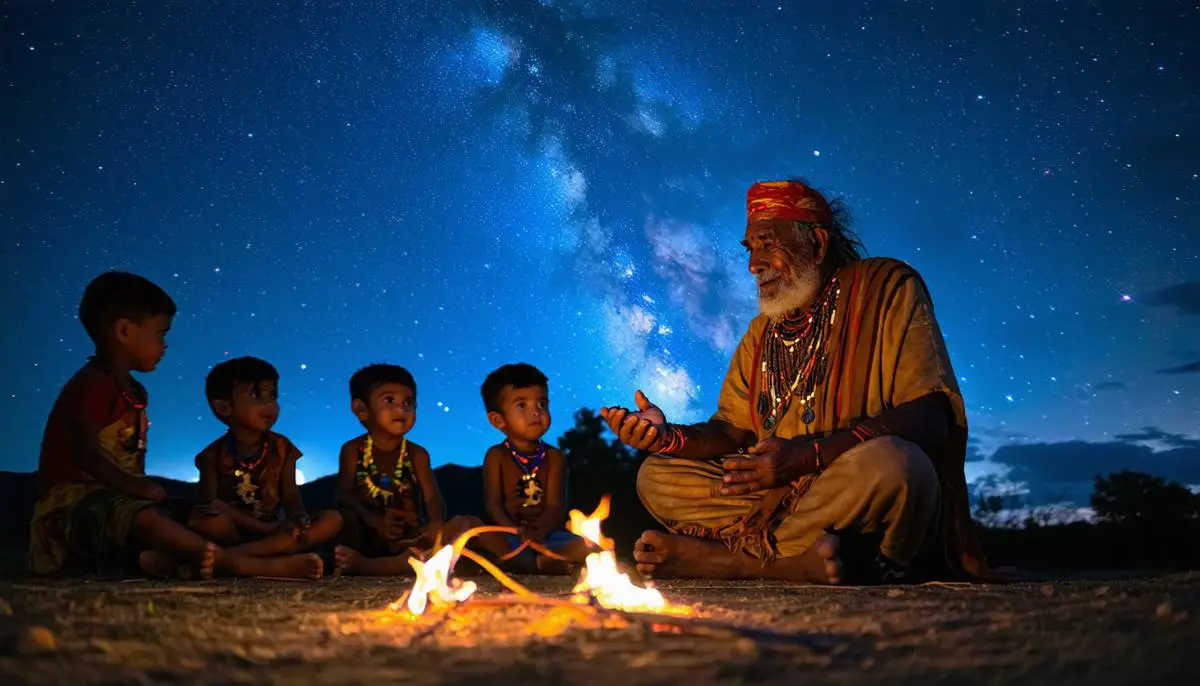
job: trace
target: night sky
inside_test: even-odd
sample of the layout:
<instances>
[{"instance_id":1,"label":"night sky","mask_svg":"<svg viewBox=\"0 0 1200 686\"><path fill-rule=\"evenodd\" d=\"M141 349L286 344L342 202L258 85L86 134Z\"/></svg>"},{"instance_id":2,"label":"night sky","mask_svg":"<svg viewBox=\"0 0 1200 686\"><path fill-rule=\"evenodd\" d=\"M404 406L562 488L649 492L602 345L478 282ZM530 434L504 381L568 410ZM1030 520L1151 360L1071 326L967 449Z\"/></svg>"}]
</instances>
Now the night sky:
<instances>
[{"instance_id":1,"label":"night sky","mask_svg":"<svg viewBox=\"0 0 1200 686\"><path fill-rule=\"evenodd\" d=\"M757 306L741 248L745 190L753 181L804 175L817 187L848 199L869 254L909 260L927 279L966 400L974 437L968 473L1024 484L1032 499L1085 499L1092 475L1129 467L1200 485L1200 47L1200 8L1183 2L558 2L60 2L12 0L3 9L2 285L9 328L1 340L3 470L34 470L43 423L59 388L91 351L75 313L84 285L102 270L131 269L161 284L180 305L165 361L143 380L152 395L149 472L193 479L192 456L223 430L203 401L203 376L219 360L246 353L264 357L281 369L281 430L307 454L299 466L311 479L334 470L338 445L361 430L348 408L347 377L376 360L403 364L418 380L419 418L411 438L429 447L434 463L478 464L497 434L488 426L477 389L488 371L505 362L528 361L550 375L555 439L578 408L630 402L640 386L676 421L700 421L712 412L730 354Z\"/></svg>"}]
</instances>

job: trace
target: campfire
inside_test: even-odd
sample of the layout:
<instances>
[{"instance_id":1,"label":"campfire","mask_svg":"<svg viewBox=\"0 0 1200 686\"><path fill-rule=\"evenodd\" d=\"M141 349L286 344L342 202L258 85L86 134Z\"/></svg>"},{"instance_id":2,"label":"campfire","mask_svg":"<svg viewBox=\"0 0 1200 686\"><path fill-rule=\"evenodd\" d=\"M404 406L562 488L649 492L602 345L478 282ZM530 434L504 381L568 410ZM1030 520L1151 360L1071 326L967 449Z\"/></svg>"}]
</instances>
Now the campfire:
<instances>
[{"instance_id":1,"label":"campfire","mask_svg":"<svg viewBox=\"0 0 1200 686\"><path fill-rule=\"evenodd\" d=\"M817 652L829 652L828 643L810 636L775 633L769 630L744 628L697 616L695 607L670 603L649 582L635 583L618 565L612 540L602 534L601 523L609 516L610 500L605 496L590 516L576 510L570 512L569 530L590 542L597 550L590 553L568 598L539 595L514 580L489 560L465 546L472 537L489 532L517 533L511 527L483 526L465 532L452 543L438 548L427 560L411 559L416 578L413 586L383 612L371 613L370 624L344 622L331 615L331 627L343 635L404 624L414 630L407 642L419 641L433 636L456 645L470 645L482 627L493 626L513 611L530 620L526 633L546 637L558 636L570 628L599 629L627 629L639 627L654 633L685 634L726 641L737 640L798 646ZM454 577L454 566L461 557L473 561L505 587L510 593L488 596L476 595L477 584ZM526 539L507 559L529 547L546 556L555 554ZM501 629L491 634L493 640L512 641L520 634Z\"/></svg>"},{"instance_id":2,"label":"campfire","mask_svg":"<svg viewBox=\"0 0 1200 686\"><path fill-rule=\"evenodd\" d=\"M549 608L570 609L575 615L591 615L603 611L631 613L659 613L678 616L691 614L692 608L670 604L651 584L636 585L618 566L612 539L602 535L601 524L609 516L610 502L606 495L591 515L585 515L578 510L571 510L568 529L592 544L598 551L589 554L568 602L540 596L518 583L489 561L465 546L473 536L489 532L517 533L508 527L479 527L465 532L454 542L441 548L427 560L409 560L417 578L405 595L391 605L392 610L404 610L413 616L424 615L427 609L441 611L468 606L478 586L474 583L453 577L454 565L462 556L472 560L512 591L512 595L493 597L472 604L492 607L514 604L544 605ZM530 541L525 541L510 557L529 547L545 555L555 554Z\"/></svg>"}]
</instances>

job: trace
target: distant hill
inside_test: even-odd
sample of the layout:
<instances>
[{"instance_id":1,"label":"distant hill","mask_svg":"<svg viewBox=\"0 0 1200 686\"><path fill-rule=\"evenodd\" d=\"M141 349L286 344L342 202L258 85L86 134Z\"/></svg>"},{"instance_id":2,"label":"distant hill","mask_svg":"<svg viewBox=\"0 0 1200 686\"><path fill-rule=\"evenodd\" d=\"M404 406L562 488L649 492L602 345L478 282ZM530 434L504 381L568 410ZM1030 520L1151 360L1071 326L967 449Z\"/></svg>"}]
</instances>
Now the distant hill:
<instances>
[{"instance_id":1,"label":"distant hill","mask_svg":"<svg viewBox=\"0 0 1200 686\"><path fill-rule=\"evenodd\" d=\"M38 494L37 473L20 473L0 471L0 532L0 548L28 548L29 523ZM470 514L484 517L482 479L482 468L456 465L444 465L434 470L449 514ZM334 509L336 501L336 475L327 475L299 487L308 511ZM196 498L198 484L160 477L150 476L173 498Z\"/></svg>"}]
</instances>

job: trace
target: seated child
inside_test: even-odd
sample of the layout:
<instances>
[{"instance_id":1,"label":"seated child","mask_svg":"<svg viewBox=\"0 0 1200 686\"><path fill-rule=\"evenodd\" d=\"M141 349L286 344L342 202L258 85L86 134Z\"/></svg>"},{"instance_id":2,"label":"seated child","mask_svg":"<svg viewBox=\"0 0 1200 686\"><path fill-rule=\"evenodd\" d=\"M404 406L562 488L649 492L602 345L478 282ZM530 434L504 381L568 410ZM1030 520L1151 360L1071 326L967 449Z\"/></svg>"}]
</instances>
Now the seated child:
<instances>
[{"instance_id":1,"label":"seated child","mask_svg":"<svg viewBox=\"0 0 1200 686\"><path fill-rule=\"evenodd\" d=\"M79 308L79 319L95 346L95 354L64 386L49 415L39 458L39 493L30 526L30 568L37 575L116 562L135 554L144 572L152 576L172 573L182 561L206 579L215 574L313 577L320 573L319 558L301 555L266 559L252 557L237 548L223 549L172 518L164 490L145 476L145 458L148 428L146 391L130 372L153 372L167 350L165 338L177 309L173 300L159 287L143 277L121 271L102 274L87 286Z\"/></svg>"},{"instance_id":2,"label":"seated child","mask_svg":"<svg viewBox=\"0 0 1200 686\"><path fill-rule=\"evenodd\" d=\"M368 575L392 575L411 572L410 557L430 555L439 536L443 545L451 543L461 532L482 523L471 517L456 517L447 522L441 495L427 450L405 438L416 422L416 384L411 374L402 367L386 364L374 364L357 371L350 380L351 409L368 432L342 445L339 462L339 494L345 524L343 545L335 550L336 569L347 574ZM421 504L427 518L422 522Z\"/></svg>"},{"instance_id":3,"label":"seated child","mask_svg":"<svg viewBox=\"0 0 1200 686\"><path fill-rule=\"evenodd\" d=\"M567 559L560 560L535 552L528 547L508 564L508 569L528 573L566 574L570 572L572 564L583 563L591 549L586 540L562 530L566 516L567 465L563 453L540 440L551 426L547 377L535 367L523 363L503 366L489 374L482 386L481 392L490 423L505 435L506 440L488 449L484 459L484 487L487 510L494 524L519 528L520 536L508 536L509 550L515 550L526 538Z\"/></svg>"},{"instance_id":4,"label":"seated child","mask_svg":"<svg viewBox=\"0 0 1200 686\"><path fill-rule=\"evenodd\" d=\"M291 553L316 547L332 539L342 528L341 515L335 511L320 512L311 520L306 512L296 481L296 465L301 453L286 437L271 431L279 415L277 370L266 361L251 356L225 360L213 367L206 379L205 390L210 407L218 419L227 426L227 431L196 456L195 463L200 475L200 490L203 501L208 504L206 515L192 522L197 531L221 545L247 544L241 549L249 554L267 556Z\"/></svg>"}]
</instances>

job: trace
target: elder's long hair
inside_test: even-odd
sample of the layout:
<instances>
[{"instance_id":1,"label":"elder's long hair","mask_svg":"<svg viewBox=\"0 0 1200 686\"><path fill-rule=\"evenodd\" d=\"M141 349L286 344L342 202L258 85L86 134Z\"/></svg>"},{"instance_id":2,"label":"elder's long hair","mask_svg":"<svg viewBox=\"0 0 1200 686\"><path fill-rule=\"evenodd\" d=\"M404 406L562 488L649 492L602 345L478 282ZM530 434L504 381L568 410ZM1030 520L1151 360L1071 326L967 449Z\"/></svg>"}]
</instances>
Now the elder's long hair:
<instances>
[{"instance_id":1,"label":"elder's long hair","mask_svg":"<svg viewBox=\"0 0 1200 686\"><path fill-rule=\"evenodd\" d=\"M833 272L866 256L866 250L857 234L853 229L853 217L848 205L842 197L836 197L827 201L830 208L832 220L827 226L804 222L796 222L798 230L811 230L815 228L825 228L829 235L829 243L823 267ZM798 177L789 180L798 182L816 190L807 180Z\"/></svg>"},{"instance_id":2,"label":"elder's long hair","mask_svg":"<svg viewBox=\"0 0 1200 686\"><path fill-rule=\"evenodd\" d=\"M853 218L845 201L839 197L830 201L832 216L831 226L827 227L830 242L825 263L834 269L838 269L863 258L866 254L866 250L857 234L853 229Z\"/></svg>"}]
</instances>

